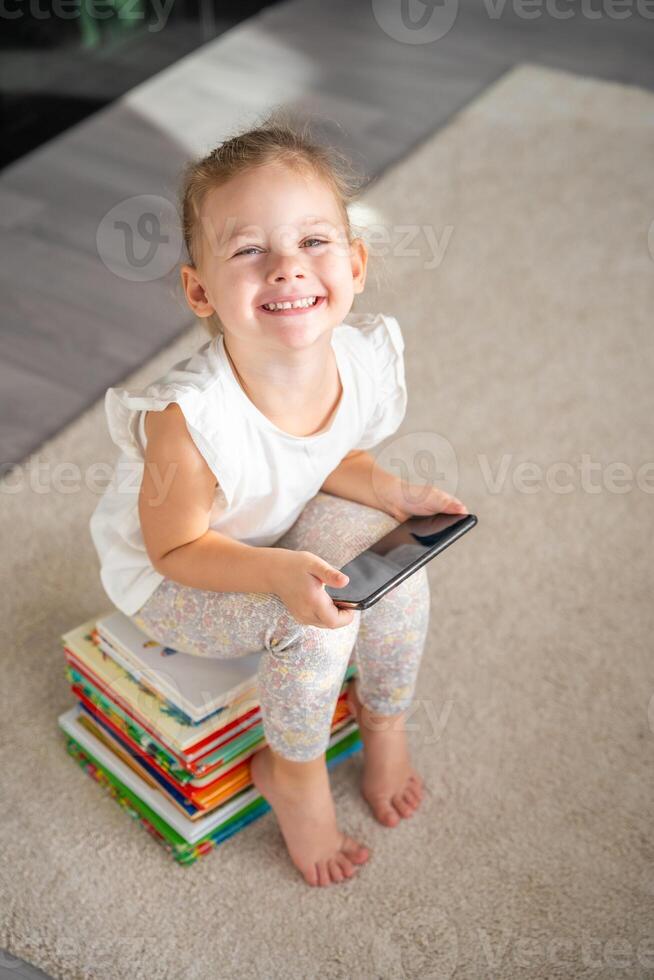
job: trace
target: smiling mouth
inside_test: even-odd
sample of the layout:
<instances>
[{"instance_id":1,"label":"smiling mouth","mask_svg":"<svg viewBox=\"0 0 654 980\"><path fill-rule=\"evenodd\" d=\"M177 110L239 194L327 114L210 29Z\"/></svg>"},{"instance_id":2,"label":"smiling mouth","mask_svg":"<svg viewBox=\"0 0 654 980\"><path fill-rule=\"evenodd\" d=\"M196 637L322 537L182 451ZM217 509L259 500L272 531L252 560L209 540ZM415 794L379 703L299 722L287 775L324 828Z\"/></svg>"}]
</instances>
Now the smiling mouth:
<instances>
[{"instance_id":1,"label":"smiling mouth","mask_svg":"<svg viewBox=\"0 0 654 980\"><path fill-rule=\"evenodd\" d=\"M296 315L306 313L319 307L325 300L325 296L307 297L308 300L314 300L310 304L306 300L299 304L268 304L260 306L259 309L271 316L275 316Z\"/></svg>"}]
</instances>

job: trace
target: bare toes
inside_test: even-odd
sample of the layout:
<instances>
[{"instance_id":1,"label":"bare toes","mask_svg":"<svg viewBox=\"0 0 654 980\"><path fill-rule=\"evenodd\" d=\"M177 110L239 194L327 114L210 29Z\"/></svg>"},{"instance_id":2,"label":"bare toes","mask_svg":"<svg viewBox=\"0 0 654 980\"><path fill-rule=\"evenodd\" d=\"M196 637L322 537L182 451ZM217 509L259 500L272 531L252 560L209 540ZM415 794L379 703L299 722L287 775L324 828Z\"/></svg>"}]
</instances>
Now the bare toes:
<instances>
[{"instance_id":1,"label":"bare toes","mask_svg":"<svg viewBox=\"0 0 654 980\"><path fill-rule=\"evenodd\" d=\"M375 813L379 821L383 824L390 827L394 826L399 822L400 818L397 812L391 807L386 804L379 804L375 809Z\"/></svg>"},{"instance_id":2,"label":"bare toes","mask_svg":"<svg viewBox=\"0 0 654 980\"><path fill-rule=\"evenodd\" d=\"M308 884L316 887L319 883L319 879L317 867L317 863L308 868L303 873L304 877Z\"/></svg>"},{"instance_id":3,"label":"bare toes","mask_svg":"<svg viewBox=\"0 0 654 980\"><path fill-rule=\"evenodd\" d=\"M422 779L418 776L414 774L409 776L409 782L411 787L416 793L420 799L422 799L423 793L423 784Z\"/></svg>"},{"instance_id":4,"label":"bare toes","mask_svg":"<svg viewBox=\"0 0 654 980\"><path fill-rule=\"evenodd\" d=\"M409 786L404 791L403 797L412 807L416 808L419 804L420 800L416 792Z\"/></svg>"},{"instance_id":5,"label":"bare toes","mask_svg":"<svg viewBox=\"0 0 654 980\"><path fill-rule=\"evenodd\" d=\"M335 859L338 863L343 875L347 878L349 878L356 874L356 867L344 852L340 852Z\"/></svg>"},{"instance_id":6,"label":"bare toes","mask_svg":"<svg viewBox=\"0 0 654 980\"><path fill-rule=\"evenodd\" d=\"M395 794L391 801L401 817L405 818L413 814L413 810L403 799L399 794Z\"/></svg>"},{"instance_id":7,"label":"bare toes","mask_svg":"<svg viewBox=\"0 0 654 980\"><path fill-rule=\"evenodd\" d=\"M414 802L408 797L406 792L404 792L401 797L402 800L409 809L409 813L407 813L407 816L413 816L416 808Z\"/></svg>"},{"instance_id":8,"label":"bare toes","mask_svg":"<svg viewBox=\"0 0 654 980\"><path fill-rule=\"evenodd\" d=\"M349 837L345 836L341 849L347 856L350 860L356 864L362 864L366 862L370 855L369 849Z\"/></svg>"},{"instance_id":9,"label":"bare toes","mask_svg":"<svg viewBox=\"0 0 654 980\"><path fill-rule=\"evenodd\" d=\"M318 884L321 886L328 886L331 882L330 873L325 860L322 860L316 863L318 874Z\"/></svg>"},{"instance_id":10,"label":"bare toes","mask_svg":"<svg viewBox=\"0 0 654 980\"><path fill-rule=\"evenodd\" d=\"M329 858L328 866L332 882L339 883L345 879L336 857Z\"/></svg>"}]
</instances>

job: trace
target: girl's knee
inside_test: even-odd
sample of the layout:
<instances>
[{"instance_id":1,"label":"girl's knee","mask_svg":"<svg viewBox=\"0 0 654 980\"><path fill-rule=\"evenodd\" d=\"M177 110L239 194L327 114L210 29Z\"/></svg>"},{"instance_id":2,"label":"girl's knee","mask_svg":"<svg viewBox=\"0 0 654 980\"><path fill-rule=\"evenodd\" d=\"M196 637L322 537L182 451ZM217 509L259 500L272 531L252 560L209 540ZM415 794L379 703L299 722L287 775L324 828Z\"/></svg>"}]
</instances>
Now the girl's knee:
<instances>
[{"instance_id":1,"label":"girl's knee","mask_svg":"<svg viewBox=\"0 0 654 980\"><path fill-rule=\"evenodd\" d=\"M277 652L293 649L313 650L318 648L327 649L338 645L330 634L337 632L312 625L301 624L289 616L288 618L282 617L270 639L270 647Z\"/></svg>"},{"instance_id":2,"label":"girl's knee","mask_svg":"<svg viewBox=\"0 0 654 980\"><path fill-rule=\"evenodd\" d=\"M292 623L284 622L281 629L275 630L266 645L275 660L302 664L306 667L310 666L326 677L334 672L341 673L346 669L355 643L358 623L354 620L346 626L335 630L310 625L300 624L292 619Z\"/></svg>"},{"instance_id":3,"label":"girl's knee","mask_svg":"<svg viewBox=\"0 0 654 980\"><path fill-rule=\"evenodd\" d=\"M353 643L359 627L361 614L359 610L355 610L351 622L345 626L334 629L308 624L302 624L298 622L283 604L279 600L280 612L275 617L272 625L267 632L267 638L266 647L281 650L294 646L303 646L309 648L320 646L327 648L334 647L340 647L348 642Z\"/></svg>"},{"instance_id":4,"label":"girl's knee","mask_svg":"<svg viewBox=\"0 0 654 980\"><path fill-rule=\"evenodd\" d=\"M384 602L389 601L389 605L406 605L408 600L418 600L424 602L429 602L430 592L430 585L426 566L423 566L407 578L387 594L381 601Z\"/></svg>"}]
</instances>

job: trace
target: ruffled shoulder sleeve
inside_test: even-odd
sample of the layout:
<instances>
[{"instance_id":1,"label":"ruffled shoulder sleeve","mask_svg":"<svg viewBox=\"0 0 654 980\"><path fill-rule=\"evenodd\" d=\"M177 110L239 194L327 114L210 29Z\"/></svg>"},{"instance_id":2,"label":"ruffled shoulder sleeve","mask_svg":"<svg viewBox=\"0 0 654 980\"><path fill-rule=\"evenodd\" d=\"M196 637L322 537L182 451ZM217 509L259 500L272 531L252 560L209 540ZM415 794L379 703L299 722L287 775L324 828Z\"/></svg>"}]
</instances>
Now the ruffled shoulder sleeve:
<instances>
[{"instance_id":1,"label":"ruffled shoulder sleeve","mask_svg":"<svg viewBox=\"0 0 654 980\"><path fill-rule=\"evenodd\" d=\"M233 432L224 409L224 392L214 341L210 341L188 358L175 364L166 374L140 391L130 391L125 388L108 388L105 397L105 409L109 432L112 440L127 457L143 461L144 449L141 437L143 414L148 411L163 411L170 403L177 403L184 415L188 431L230 502L237 479L236 456L230 450Z\"/></svg>"},{"instance_id":2,"label":"ruffled shoulder sleeve","mask_svg":"<svg viewBox=\"0 0 654 980\"><path fill-rule=\"evenodd\" d=\"M408 399L405 376L404 355L404 341L398 321L395 317L383 314L350 314L346 322L356 328L360 338L360 346L363 350L364 361L373 381L372 390L374 394L368 407L364 430L354 449L369 449L396 432L405 416Z\"/></svg>"}]
</instances>

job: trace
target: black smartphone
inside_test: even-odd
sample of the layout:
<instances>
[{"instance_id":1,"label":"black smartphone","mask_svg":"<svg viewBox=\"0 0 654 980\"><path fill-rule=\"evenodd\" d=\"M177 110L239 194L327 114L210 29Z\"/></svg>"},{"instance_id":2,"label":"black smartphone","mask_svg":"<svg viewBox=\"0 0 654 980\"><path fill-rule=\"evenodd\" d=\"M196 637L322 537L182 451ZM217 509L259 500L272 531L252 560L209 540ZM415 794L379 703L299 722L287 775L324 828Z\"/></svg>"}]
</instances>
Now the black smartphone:
<instances>
[{"instance_id":1,"label":"black smartphone","mask_svg":"<svg viewBox=\"0 0 654 980\"><path fill-rule=\"evenodd\" d=\"M325 586L325 590L340 608L367 609L477 524L477 518L473 513L467 515L439 513L431 516L414 516L399 525L344 566L340 570L349 576L349 583L342 589Z\"/></svg>"}]
</instances>

